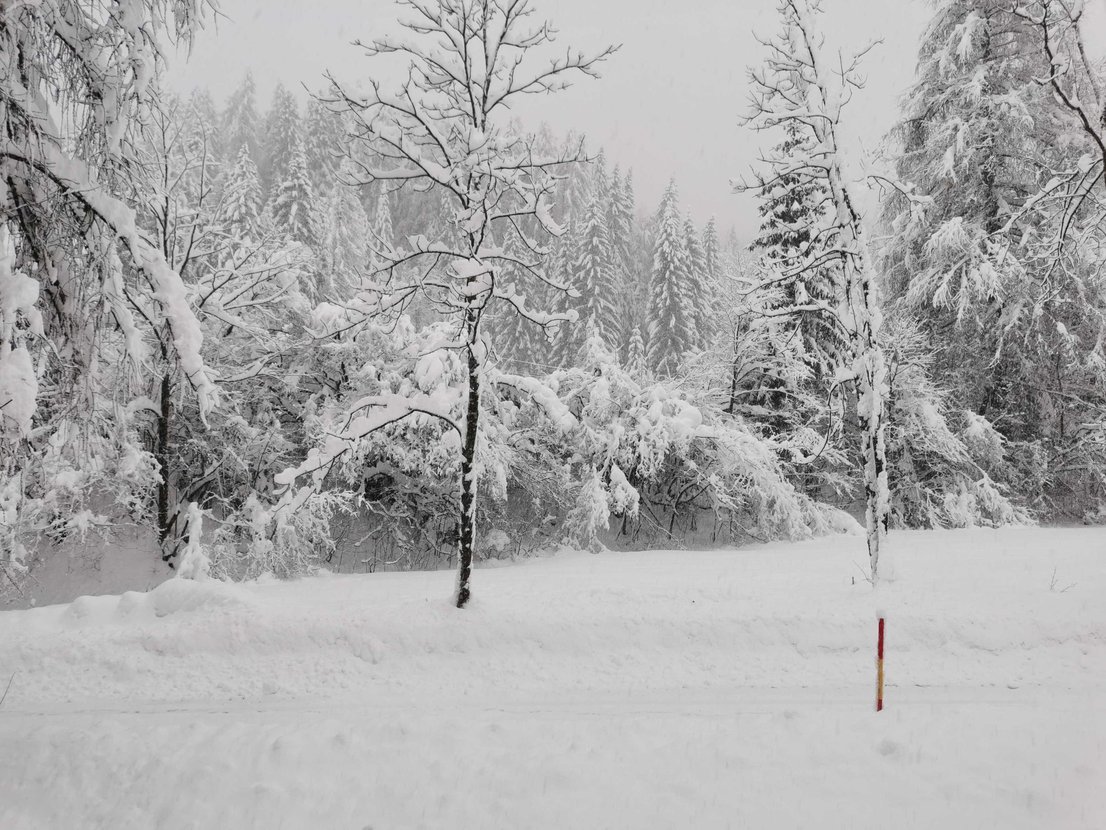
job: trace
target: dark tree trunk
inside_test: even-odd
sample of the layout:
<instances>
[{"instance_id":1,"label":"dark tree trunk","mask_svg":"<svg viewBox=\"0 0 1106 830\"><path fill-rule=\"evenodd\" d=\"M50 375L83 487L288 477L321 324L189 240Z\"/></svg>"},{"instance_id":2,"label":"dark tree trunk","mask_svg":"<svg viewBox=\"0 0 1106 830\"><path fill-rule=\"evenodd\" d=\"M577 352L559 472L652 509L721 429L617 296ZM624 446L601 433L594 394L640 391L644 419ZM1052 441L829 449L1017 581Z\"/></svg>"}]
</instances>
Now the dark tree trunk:
<instances>
[{"instance_id":1,"label":"dark tree trunk","mask_svg":"<svg viewBox=\"0 0 1106 830\"><path fill-rule=\"evenodd\" d=\"M732 417L736 412L736 405L739 381L739 368L738 364L740 340L739 334L735 330L734 337L734 349L731 367L731 386L728 407L728 412Z\"/></svg>"},{"instance_id":2,"label":"dark tree trunk","mask_svg":"<svg viewBox=\"0 0 1106 830\"><path fill-rule=\"evenodd\" d=\"M462 609L471 596L470 582L475 542L475 508L477 483L475 479L476 462L476 451L480 402L481 365L475 350L479 348L477 329L479 318L475 312L468 312L471 316L468 322L469 336L467 350L468 396L461 459L461 486L458 549L459 555L459 566L456 605Z\"/></svg>"},{"instance_id":3,"label":"dark tree trunk","mask_svg":"<svg viewBox=\"0 0 1106 830\"><path fill-rule=\"evenodd\" d=\"M172 385L170 375L167 371L163 376L160 387L160 404L157 422L157 431L155 452L160 478L157 489L156 504L159 539L163 560L168 561L174 553L168 549L167 544L171 531L169 511L170 497L169 443L170 429Z\"/></svg>"}]
</instances>

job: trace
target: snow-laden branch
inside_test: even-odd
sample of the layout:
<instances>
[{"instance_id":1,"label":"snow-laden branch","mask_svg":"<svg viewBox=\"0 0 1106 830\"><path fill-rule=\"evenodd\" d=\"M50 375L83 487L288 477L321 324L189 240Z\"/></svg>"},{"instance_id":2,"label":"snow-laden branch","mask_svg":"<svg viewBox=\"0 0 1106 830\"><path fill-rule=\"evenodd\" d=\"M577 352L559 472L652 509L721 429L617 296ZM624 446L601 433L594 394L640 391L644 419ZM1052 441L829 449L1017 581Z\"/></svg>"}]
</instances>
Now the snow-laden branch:
<instances>
[{"instance_id":1,"label":"snow-laden branch","mask_svg":"<svg viewBox=\"0 0 1106 830\"><path fill-rule=\"evenodd\" d=\"M188 302L187 292L180 275L169 266L163 254L139 232L133 210L96 184L87 166L81 161L66 156L48 142L44 142L32 153L8 140L0 144L0 158L6 163L17 163L31 167L50 177L59 188L73 196L110 229L128 251L137 267L146 274L154 289L154 296L169 324L182 369L197 392L201 410L205 415L218 404L219 395L213 379L201 353L203 334Z\"/></svg>"}]
</instances>

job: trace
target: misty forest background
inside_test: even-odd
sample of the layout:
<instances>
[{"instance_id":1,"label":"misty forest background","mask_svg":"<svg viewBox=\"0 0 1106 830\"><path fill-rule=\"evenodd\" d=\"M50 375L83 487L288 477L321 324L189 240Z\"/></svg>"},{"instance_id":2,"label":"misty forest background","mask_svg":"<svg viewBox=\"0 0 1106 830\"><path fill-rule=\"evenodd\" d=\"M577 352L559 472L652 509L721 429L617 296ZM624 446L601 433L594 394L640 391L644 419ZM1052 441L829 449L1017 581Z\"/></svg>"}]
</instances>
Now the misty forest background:
<instances>
[{"instance_id":1,"label":"misty forest background","mask_svg":"<svg viewBox=\"0 0 1106 830\"><path fill-rule=\"evenodd\" d=\"M281 86L263 103L248 73L227 101L158 90L160 54L169 38L201 37L207 2L44 0L0 11L0 407L0 591L17 596L41 564L64 547L137 526L166 565L234 578L300 575L319 565L356 571L455 565L469 544L476 559L519 555L564 543L587 549L729 544L848 530L894 528L1106 520L1106 287L1103 242L1106 74L1080 41L1080 3L938 0L920 45L916 77L880 157L862 169L830 130L863 95L863 62L821 61L817 3L781 1L779 30L753 60L748 129L762 129L764 160L754 171L718 170L759 196L762 227L751 241L683 209L675 180L657 205L635 199L634 172L562 123L528 133L493 97L558 91L564 81L592 84L617 51L584 56L547 42L538 16L512 21L509 3L401 3L423 27L369 49L411 60L407 84L371 86L373 55L362 78L302 79L320 91L306 100ZM521 59L535 53L539 84L528 89L502 69L485 77L483 109L454 99L449 78L461 72L441 32L486 34L493 19L527 28L534 40L503 41ZM863 225L848 210L860 187L881 194Z\"/></svg>"}]
</instances>

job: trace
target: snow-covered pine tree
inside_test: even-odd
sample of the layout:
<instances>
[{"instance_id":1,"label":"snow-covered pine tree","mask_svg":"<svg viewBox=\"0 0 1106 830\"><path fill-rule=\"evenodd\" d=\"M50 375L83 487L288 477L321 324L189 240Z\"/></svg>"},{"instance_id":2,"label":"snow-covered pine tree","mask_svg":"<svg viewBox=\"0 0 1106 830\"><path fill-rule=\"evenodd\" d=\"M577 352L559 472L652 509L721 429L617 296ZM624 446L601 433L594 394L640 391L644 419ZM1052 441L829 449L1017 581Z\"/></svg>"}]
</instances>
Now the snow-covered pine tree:
<instances>
[{"instance_id":1,"label":"snow-covered pine tree","mask_svg":"<svg viewBox=\"0 0 1106 830\"><path fill-rule=\"evenodd\" d=\"M648 369L645 345L640 326L634 326L628 342L626 362L626 369L632 377L639 382L643 382L647 379Z\"/></svg>"},{"instance_id":2,"label":"snow-covered pine tree","mask_svg":"<svg viewBox=\"0 0 1106 830\"><path fill-rule=\"evenodd\" d=\"M367 273L370 267L370 228L369 221L355 187L340 182L333 187L323 204L323 211L325 218L323 236L320 242L320 252L326 257L326 267L329 274L329 290L334 292L336 298L351 296L357 283L359 274Z\"/></svg>"},{"instance_id":3,"label":"snow-covered pine tree","mask_svg":"<svg viewBox=\"0 0 1106 830\"><path fill-rule=\"evenodd\" d=\"M632 198L632 193L627 193L625 179L619 166L615 165L610 176L609 190L605 197L608 233L615 265L620 269L624 269L627 250L630 243L630 235L633 223L633 205L627 201L627 197Z\"/></svg>"},{"instance_id":4,"label":"snow-covered pine tree","mask_svg":"<svg viewBox=\"0 0 1106 830\"><path fill-rule=\"evenodd\" d=\"M707 280L712 289L716 291L720 288L722 277L721 252L719 246L716 218L712 215L703 231L703 248Z\"/></svg>"},{"instance_id":5,"label":"snow-covered pine tree","mask_svg":"<svg viewBox=\"0 0 1106 830\"><path fill-rule=\"evenodd\" d=\"M632 171L628 171L624 178L617 166L612 174L610 197L608 203L608 226L617 294L616 304L623 323L621 341L609 343L621 357L627 354L629 336L635 319L634 308L628 300L638 281L632 250L635 227L635 211L632 178Z\"/></svg>"},{"instance_id":6,"label":"snow-covered pine tree","mask_svg":"<svg viewBox=\"0 0 1106 830\"><path fill-rule=\"evenodd\" d=\"M1034 75L1047 76L1047 66L1032 54L1030 28L1011 14L1004 0L947 0L938 4L921 44L916 82L904 99L903 117L894 133L901 143L896 174L932 202L920 217L904 194L893 193L884 218L894 230L886 255L891 293L928 319L935 346L944 346L936 364L937 374L950 380L961 405L991 417L1001 415L1006 395L1025 396L1009 388L1003 374L1020 374L1017 366L991 367L1004 332L1000 319L1005 299L1024 279L1021 263L1005 254L996 233L1001 230L1011 205L1021 205L1036 188L1035 170L1044 150L1035 137L1035 120L1055 111L1043 89L1033 82Z\"/></svg>"},{"instance_id":7,"label":"snow-covered pine tree","mask_svg":"<svg viewBox=\"0 0 1106 830\"><path fill-rule=\"evenodd\" d=\"M315 246L319 242L316 214L316 205L308 173L302 142L296 139L293 143L287 167L286 177L275 185L271 202L271 215L275 231L289 239L308 246Z\"/></svg>"},{"instance_id":8,"label":"snow-covered pine tree","mask_svg":"<svg viewBox=\"0 0 1106 830\"><path fill-rule=\"evenodd\" d=\"M657 214L653 264L650 281L646 313L647 333L647 356L650 369L660 375L672 375L677 372L686 354L698 345L699 337L696 326L699 310L696 305L685 224L679 206L678 191L674 179L667 187Z\"/></svg>"},{"instance_id":9,"label":"snow-covered pine tree","mask_svg":"<svg viewBox=\"0 0 1106 830\"><path fill-rule=\"evenodd\" d=\"M600 148L597 154L585 170L587 175L587 186L589 193L586 202L579 206L584 213L590 205L591 199L598 197L604 205L608 204L611 196L611 176L608 165L605 148Z\"/></svg>"},{"instance_id":10,"label":"snow-covered pine tree","mask_svg":"<svg viewBox=\"0 0 1106 830\"><path fill-rule=\"evenodd\" d=\"M951 387L952 408L966 410L995 424L1010 447L1011 477L1043 510L1057 509L1039 483L1052 478L1065 501L1083 489L1083 464L1067 464L1095 444L1083 445L1080 431L1069 428L1101 409L1100 378L1103 303L1097 246L1083 242L1065 247L1059 240L1074 228L1079 235L1102 224L1091 212L1097 179L1080 159L1100 157L1094 137L1082 128L1098 122L1101 103L1087 119L1065 107L1063 89L1070 82L1074 100L1094 101L1096 81L1083 56L1076 26L1040 27L1050 8L1063 21L1079 4L1041 3L1013 4L995 0L938 2L919 52L917 80L905 99L902 118L893 136L898 140L897 175L914 186L911 194L893 193L883 217L891 229L884 254L891 292L905 313L921 318L934 355L934 372ZM1104 458L1098 453L1096 491L1102 492ZM913 208L918 195L930 201L922 214Z\"/></svg>"},{"instance_id":11,"label":"snow-covered pine tree","mask_svg":"<svg viewBox=\"0 0 1106 830\"><path fill-rule=\"evenodd\" d=\"M498 363L513 373L524 375L539 376L545 373L535 363L547 361L546 354L539 344L544 344L540 328L522 316L514 313L497 314L494 334L496 345L496 358Z\"/></svg>"},{"instance_id":12,"label":"snow-covered pine tree","mask_svg":"<svg viewBox=\"0 0 1106 830\"><path fill-rule=\"evenodd\" d=\"M619 310L619 289L608 232L605 200L600 190L596 189L584 214L573 243L575 254L572 260L573 287L579 292L579 297L571 301L568 307L575 311L582 325L569 328L562 337L562 361L566 364L573 363L587 336L592 333L600 337L604 343L619 344L622 338L622 322Z\"/></svg>"},{"instance_id":13,"label":"snow-covered pine tree","mask_svg":"<svg viewBox=\"0 0 1106 830\"><path fill-rule=\"evenodd\" d=\"M304 146L304 128L296 98L283 84L278 83L274 90L271 105L265 120L265 152L264 165L259 165L265 190L271 201L279 188L292 177L292 166L297 146L304 157L304 168L306 172L306 152Z\"/></svg>"},{"instance_id":14,"label":"snow-covered pine tree","mask_svg":"<svg viewBox=\"0 0 1106 830\"><path fill-rule=\"evenodd\" d=\"M184 139L189 146L189 153L195 157L203 157L211 160L212 178L217 182L221 177L223 157L222 136L219 116L209 90L197 89L190 94L187 107L189 115L185 122Z\"/></svg>"},{"instance_id":15,"label":"snow-covered pine tree","mask_svg":"<svg viewBox=\"0 0 1106 830\"><path fill-rule=\"evenodd\" d=\"M326 199L339 180L339 174L344 152L343 147L347 134L340 114L332 111L316 97L311 97L308 102L305 116L304 139L308 171L315 196L319 199Z\"/></svg>"},{"instance_id":16,"label":"snow-covered pine tree","mask_svg":"<svg viewBox=\"0 0 1106 830\"><path fill-rule=\"evenodd\" d=\"M809 157L814 139L797 124L789 123L783 126L784 136L770 155L772 168L779 173L761 187L758 211L762 218L759 232L750 247L752 252L766 258L773 269L791 271L826 248L822 235L830 223L827 206L829 194L825 180L802 169L802 159ZM840 332L826 321L821 313L802 310L809 302L832 303L839 278L831 258L824 266L815 268L801 268L782 284L776 285L778 297L772 306L791 311L778 322L782 331L797 332L814 373L824 375L837 361L835 356L840 343Z\"/></svg>"},{"instance_id":17,"label":"snow-covered pine tree","mask_svg":"<svg viewBox=\"0 0 1106 830\"><path fill-rule=\"evenodd\" d=\"M541 378L562 362L561 346L564 336L572 334L562 326L560 331L554 332L551 327L539 325L510 308L501 306L497 310L490 327L495 344L495 358L498 363L513 373ZM504 273L504 280L516 283L514 290L523 294L524 305L528 308L555 308L560 315L567 310L565 292L529 280L527 273L508 268ZM559 285L569 285L571 281L566 259L569 249L567 233L549 242L545 266L546 277Z\"/></svg>"},{"instance_id":18,"label":"snow-covered pine tree","mask_svg":"<svg viewBox=\"0 0 1106 830\"><path fill-rule=\"evenodd\" d=\"M547 261L549 278L565 286L570 290L555 293L552 297L552 306L557 316L565 321L550 327L548 334L552 341L548 359L542 362L557 366L567 366L573 363L585 338L580 328L584 322L579 315L582 298L576 264L583 215L570 210L565 217L560 237L552 243ZM570 191L565 191L566 198L570 197ZM570 324L569 320L581 326Z\"/></svg>"},{"instance_id":19,"label":"snow-covered pine tree","mask_svg":"<svg viewBox=\"0 0 1106 830\"><path fill-rule=\"evenodd\" d=\"M540 376L571 361L575 354L570 353L566 356L562 343L574 336L570 330L575 326L567 322L569 307L575 301L570 292L544 285L536 288L536 295L533 300L543 302L539 307L554 309L561 321L551 326L520 325L519 330L526 335L518 339L518 355L530 350L528 373ZM562 228L562 235L550 241L545 262L545 272L551 284L558 286L572 287L574 275L570 259L575 248L575 227L570 223ZM503 351L505 355L513 352ZM510 331L512 326L504 329Z\"/></svg>"},{"instance_id":20,"label":"snow-covered pine tree","mask_svg":"<svg viewBox=\"0 0 1106 830\"><path fill-rule=\"evenodd\" d=\"M1049 415L1044 431L1052 450L1050 475L1065 495L1051 506L1090 521L1106 517L1106 383L1106 281L1103 277L1106 243L1106 70L1101 61L1091 62L1086 34L1094 35L1085 3L1041 0L1016 7L1015 13L1033 28L1038 55L1045 57L1050 69L1047 79L1061 117L1059 126L1069 137L1071 147L1065 149L1060 168L1048 168L1037 180L1046 182L1014 221L1017 225L1036 212L1049 231L1039 236L1027 234L1027 260L1043 275L1034 288L1039 299L1033 312L1042 322L1041 339L1047 341L1056 336L1055 346L1065 355L1065 361L1052 361L1048 381L1068 396L1051 395L1044 409ZM1049 355L1047 344L1040 352Z\"/></svg>"},{"instance_id":21,"label":"snow-covered pine tree","mask_svg":"<svg viewBox=\"0 0 1106 830\"><path fill-rule=\"evenodd\" d=\"M626 214L632 217L629 227L629 241L624 253L626 269L623 286L623 303L628 323L627 329L640 326L643 336L647 335L649 295L655 237L656 216L652 215L638 221L632 171L628 171L623 181L621 198Z\"/></svg>"},{"instance_id":22,"label":"snow-covered pine tree","mask_svg":"<svg viewBox=\"0 0 1106 830\"><path fill-rule=\"evenodd\" d=\"M243 143L232 168L224 177L222 198L219 210L219 218L226 231L232 238L256 240L260 239L261 220L263 208L263 198L257 168L250 154L248 144Z\"/></svg>"},{"instance_id":23,"label":"snow-covered pine tree","mask_svg":"<svg viewBox=\"0 0 1106 830\"><path fill-rule=\"evenodd\" d=\"M759 260L753 264L751 289L740 298L741 313L748 319L732 318L734 350L730 381L732 412L740 404L761 408L766 426L779 436L810 426L822 432L828 442L839 401L826 405L827 396L837 388L834 377L845 343L834 313L841 280L835 254L829 254L821 265L810 265L830 247L829 191L822 171L810 171L803 166L812 153L815 137L800 124L789 122L783 125L783 137L767 157L771 172L762 178L757 190L761 227L749 250ZM750 338L771 343L771 348L750 348Z\"/></svg>"},{"instance_id":24,"label":"snow-covered pine tree","mask_svg":"<svg viewBox=\"0 0 1106 830\"><path fill-rule=\"evenodd\" d=\"M592 195L595 177L592 159L592 164L582 165L574 168L559 185L558 190L564 201L560 220L563 224L570 218L578 219L583 216ZM577 136L570 133L562 144L561 154L577 153L584 157L587 145L586 136Z\"/></svg>"},{"instance_id":25,"label":"snow-covered pine tree","mask_svg":"<svg viewBox=\"0 0 1106 830\"><path fill-rule=\"evenodd\" d=\"M264 146L260 139L260 129L261 125L256 102L256 86L252 73L247 71L240 86L231 94L223 111L221 132L223 159L236 160L243 145L248 148L250 156L256 164L264 161Z\"/></svg>"},{"instance_id":26,"label":"snow-covered pine tree","mask_svg":"<svg viewBox=\"0 0 1106 830\"><path fill-rule=\"evenodd\" d=\"M690 217L686 217L684 223L690 276L689 289L694 310L696 340L695 348L705 348L711 341L715 327L714 318L714 304L716 298L713 292L714 286L710 279L706 253L699 233Z\"/></svg>"}]
</instances>

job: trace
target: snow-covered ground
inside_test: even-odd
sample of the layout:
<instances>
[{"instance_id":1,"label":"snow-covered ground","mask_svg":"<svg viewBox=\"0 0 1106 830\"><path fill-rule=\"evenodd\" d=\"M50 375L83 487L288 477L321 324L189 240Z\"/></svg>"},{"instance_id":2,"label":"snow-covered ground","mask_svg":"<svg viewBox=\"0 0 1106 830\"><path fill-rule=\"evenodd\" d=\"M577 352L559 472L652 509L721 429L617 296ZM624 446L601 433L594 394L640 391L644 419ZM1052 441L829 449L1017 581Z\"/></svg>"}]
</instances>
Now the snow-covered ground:
<instances>
[{"instance_id":1,"label":"snow-covered ground","mask_svg":"<svg viewBox=\"0 0 1106 830\"><path fill-rule=\"evenodd\" d=\"M876 601L863 578L863 538L847 537L729 551L571 554L477 571L473 604L462 613L448 606L449 573L380 574L237 586L172 580L145 594L80 599L68 605L0 613L0 692L12 680L0 713L0 827L5 828L747 828L1106 828L1106 529L1008 529L894 534L899 579L878 601L888 614L888 710L873 712Z\"/></svg>"}]
</instances>

